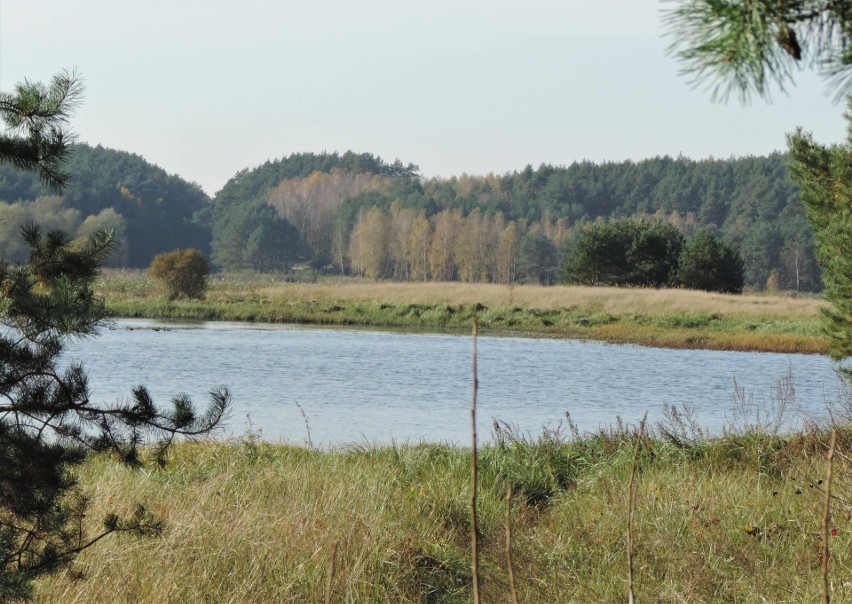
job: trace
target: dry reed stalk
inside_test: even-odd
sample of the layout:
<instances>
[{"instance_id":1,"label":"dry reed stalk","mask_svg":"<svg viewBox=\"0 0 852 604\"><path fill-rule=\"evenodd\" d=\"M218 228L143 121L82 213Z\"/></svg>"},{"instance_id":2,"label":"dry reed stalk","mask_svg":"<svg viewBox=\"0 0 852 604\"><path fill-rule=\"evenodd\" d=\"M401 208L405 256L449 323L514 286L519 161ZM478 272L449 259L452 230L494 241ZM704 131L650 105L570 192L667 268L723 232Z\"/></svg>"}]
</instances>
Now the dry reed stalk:
<instances>
[{"instance_id":1,"label":"dry reed stalk","mask_svg":"<svg viewBox=\"0 0 852 604\"><path fill-rule=\"evenodd\" d=\"M635 604L633 559L633 533L634 507L637 487L636 473L640 448L647 416L647 411L640 423L632 459L628 498L627 548L628 578L628 604Z\"/></svg>"},{"instance_id":2,"label":"dry reed stalk","mask_svg":"<svg viewBox=\"0 0 852 604\"><path fill-rule=\"evenodd\" d=\"M506 540L505 549L509 581L513 604L519 604L513 568L512 551L512 536L511 513L512 487L511 483L507 484L506 505Z\"/></svg>"},{"instance_id":3,"label":"dry reed stalk","mask_svg":"<svg viewBox=\"0 0 852 604\"><path fill-rule=\"evenodd\" d=\"M336 542L332 544L332 546L329 557L329 567L325 595L325 603L330 604L332 600L331 600L336 560L337 544Z\"/></svg>"},{"instance_id":4,"label":"dry reed stalk","mask_svg":"<svg viewBox=\"0 0 852 604\"><path fill-rule=\"evenodd\" d=\"M314 448L312 439L310 423L307 415L304 409L298 401L294 401L300 412L303 418L306 430L306 444L309 449L313 449Z\"/></svg>"},{"instance_id":5,"label":"dry reed stalk","mask_svg":"<svg viewBox=\"0 0 852 604\"><path fill-rule=\"evenodd\" d=\"M828 541L830 534L830 505L833 462L836 444L837 428L832 428L828 454L826 461L827 469L823 518L823 540L822 563L823 599L824 604L830 604L830 589L828 577L829 545Z\"/></svg>"},{"instance_id":6,"label":"dry reed stalk","mask_svg":"<svg viewBox=\"0 0 852 604\"><path fill-rule=\"evenodd\" d=\"M478 535L479 529L477 511L477 444L476 421L476 406L478 385L477 372L477 342L478 322L474 316L472 330L472 383L473 389L470 412L472 440L471 463L471 485L470 502L471 524L471 539L472 553L471 557L473 592L474 604L480 604L479 583Z\"/></svg>"}]
</instances>

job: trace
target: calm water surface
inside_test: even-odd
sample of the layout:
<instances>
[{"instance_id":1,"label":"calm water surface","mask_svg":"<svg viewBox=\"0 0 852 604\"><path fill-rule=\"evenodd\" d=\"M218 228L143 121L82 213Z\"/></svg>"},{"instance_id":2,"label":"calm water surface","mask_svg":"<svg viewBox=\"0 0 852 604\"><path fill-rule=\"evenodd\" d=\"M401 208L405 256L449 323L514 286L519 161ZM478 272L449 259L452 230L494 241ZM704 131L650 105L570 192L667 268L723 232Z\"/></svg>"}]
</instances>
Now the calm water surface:
<instances>
[{"instance_id":1,"label":"calm water surface","mask_svg":"<svg viewBox=\"0 0 852 604\"><path fill-rule=\"evenodd\" d=\"M94 400L106 401L128 398L134 385L145 384L161 404L183 391L202 404L212 386L225 385L232 391L234 405L224 433L238 437L249 428L267 440L304 443L308 432L297 402L307 415L314 445L399 441L468 442L471 389L471 340L469 336L383 332L240 323L175 323L121 320L92 339L74 342L68 347L65 358L85 363ZM637 424L646 410L651 421L661 418L663 403L694 406L701 425L716 431L734 419L734 378L757 403L770 404L777 379L792 369L797 401L807 415L821 416L827 399L837 398L838 381L831 361L824 356L672 350L568 340L496 337L478 338L478 431L490 435L494 417L536 435L544 425L554 426L569 413L583 431L611 425L618 416Z\"/></svg>"}]
</instances>

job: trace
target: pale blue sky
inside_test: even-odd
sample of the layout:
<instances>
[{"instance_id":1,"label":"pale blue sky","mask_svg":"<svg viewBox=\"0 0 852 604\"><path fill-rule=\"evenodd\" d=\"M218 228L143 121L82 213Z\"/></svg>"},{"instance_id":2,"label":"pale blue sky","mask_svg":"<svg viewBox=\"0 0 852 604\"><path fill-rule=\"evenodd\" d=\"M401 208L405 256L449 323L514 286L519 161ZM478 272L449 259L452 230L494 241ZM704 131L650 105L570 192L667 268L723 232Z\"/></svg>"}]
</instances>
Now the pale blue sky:
<instances>
[{"instance_id":1,"label":"pale blue sky","mask_svg":"<svg viewBox=\"0 0 852 604\"><path fill-rule=\"evenodd\" d=\"M86 79L85 101L72 123L81 141L130 151L215 193L236 171L298 151L362 151L418 164L424 176L500 173L542 163L569 164L576 160L617 161L669 154L698 158L762 154L785 148L785 134L799 124L823 142L840 142L844 137L843 104L832 103L818 77L803 71L790 95L775 94L772 102L712 104L706 91L692 89L666 51L660 12L670 3L647 0L538 1L272 0L87 0L0 0L0 90L9 91L20 79L46 80L63 68L76 68Z\"/></svg>"}]
</instances>

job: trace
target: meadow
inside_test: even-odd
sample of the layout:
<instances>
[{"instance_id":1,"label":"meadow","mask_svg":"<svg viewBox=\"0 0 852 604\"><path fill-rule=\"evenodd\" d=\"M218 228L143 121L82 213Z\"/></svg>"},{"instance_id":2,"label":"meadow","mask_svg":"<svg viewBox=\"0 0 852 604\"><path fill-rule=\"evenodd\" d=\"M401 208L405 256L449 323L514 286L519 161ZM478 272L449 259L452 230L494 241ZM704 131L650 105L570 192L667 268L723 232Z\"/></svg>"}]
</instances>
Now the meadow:
<instances>
[{"instance_id":1,"label":"meadow","mask_svg":"<svg viewBox=\"0 0 852 604\"><path fill-rule=\"evenodd\" d=\"M107 271L95 286L98 293L106 298L112 316L164 319L227 320L386 327L416 330L445 330L468 331L475 315L484 332L532 334L676 348L706 348L710 349L812 353L826 353L828 342L820 328L820 297L760 294L728 295L677 289L611 288L560 286L474 284L454 282L432 283L371 282L349 278L322 278L316 282L289 282L281 277L266 275L240 275L212 276L205 300L168 300L153 281L142 271Z\"/></svg>"},{"instance_id":2,"label":"meadow","mask_svg":"<svg viewBox=\"0 0 852 604\"><path fill-rule=\"evenodd\" d=\"M93 527L109 509L129 510L140 501L166 522L160 538L111 537L81 555L72 572L39 581L36 601L72 603L261 602L471 602L470 519L468 512L471 450L427 443L327 450L262 442L249 436L238 442L204 442L177 446L165 470L131 471L104 457L91 459L82 470L81 487L95 499L89 516ZM633 543L636 601L664 603L690 602L795 603L820 601L826 432L815 429L784 436L742 430L714 440L699 439L684 421L675 419L644 436L638 456ZM626 602L627 588L627 499L637 427L620 424L599 433L580 435L551 430L535 437L517 435L503 426L492 443L478 450L481 602L511 602L506 553L506 526L512 527L511 552L519 602ZM848 456L835 461L834 502L830 521L830 588L834 602L852 601L852 467ZM840 431L840 451L850 451L852 431Z\"/></svg>"}]
</instances>

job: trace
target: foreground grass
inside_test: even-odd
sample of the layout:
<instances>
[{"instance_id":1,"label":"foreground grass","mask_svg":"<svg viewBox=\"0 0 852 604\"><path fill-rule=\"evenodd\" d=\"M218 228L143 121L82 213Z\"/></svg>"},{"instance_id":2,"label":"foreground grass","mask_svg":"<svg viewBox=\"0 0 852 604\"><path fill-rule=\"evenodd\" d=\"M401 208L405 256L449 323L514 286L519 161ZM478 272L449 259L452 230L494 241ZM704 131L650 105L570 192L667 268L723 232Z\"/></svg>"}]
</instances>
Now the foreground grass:
<instances>
[{"instance_id":1,"label":"foreground grass","mask_svg":"<svg viewBox=\"0 0 852 604\"><path fill-rule=\"evenodd\" d=\"M734 296L693 291L559 286L554 287L451 283L369 283L348 279L328 279L320 283L287 283L270 276L213 278L205 301L168 301L144 272L108 272L97 284L98 293L105 296L113 316L166 319L225 320L368 326L439 330L469 329L472 317L477 315L480 328L494 332L517 332L676 348L698 348L787 352L826 353L828 340L820 331L819 298L759 295Z\"/></svg>"},{"instance_id":2,"label":"foreground grass","mask_svg":"<svg viewBox=\"0 0 852 604\"><path fill-rule=\"evenodd\" d=\"M427 444L324 451L247 440L238 442L179 445L167 470L132 472L103 457L91 460L82 473L81 486L94 497L92 522L114 507L141 501L167 522L163 535L157 539L111 538L82 554L76 567L86 578L52 577L39 582L37 602L163 603L168 602L324 602L331 550L337 550L330 602L470 602L468 487L470 450ZM823 495L818 480L824 476L824 432L785 437L749 434L696 442L684 436L646 439L640 456L635 561L638 602L813 602L821 600L820 542ZM549 432L533 441L505 435L480 451L480 515L483 602L510 602L504 553L504 495L507 483L513 485L514 566L522 602L622 602L626 600L626 501L634 434L628 429L568 440ZM848 505L834 504L831 568L833 602L852 601L852 524ZM841 433L844 451L852 444L852 430ZM836 473L848 479L849 466L840 465ZM850 495L841 479L839 494Z\"/></svg>"}]
</instances>

